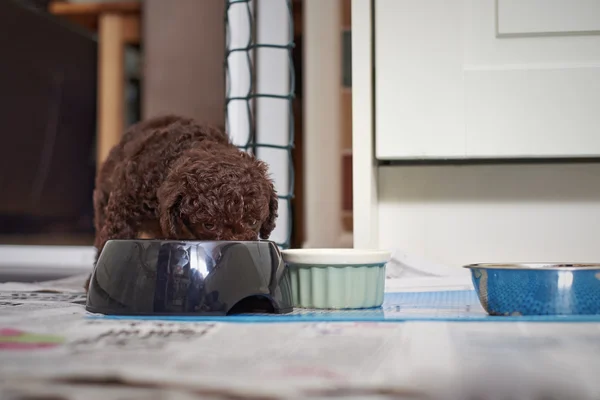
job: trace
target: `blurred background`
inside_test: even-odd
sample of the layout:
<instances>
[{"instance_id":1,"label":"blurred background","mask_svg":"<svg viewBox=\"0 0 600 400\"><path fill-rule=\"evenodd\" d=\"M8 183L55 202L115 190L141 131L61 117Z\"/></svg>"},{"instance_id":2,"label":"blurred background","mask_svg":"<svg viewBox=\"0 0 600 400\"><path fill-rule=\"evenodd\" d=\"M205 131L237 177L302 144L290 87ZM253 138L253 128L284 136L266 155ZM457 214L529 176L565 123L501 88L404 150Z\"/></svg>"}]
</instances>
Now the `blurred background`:
<instances>
[{"instance_id":1,"label":"blurred background","mask_svg":"<svg viewBox=\"0 0 600 400\"><path fill-rule=\"evenodd\" d=\"M0 46L3 56L0 65L0 134L2 138L0 166L0 252L21 251L17 255L52 246L90 250L94 238L92 196L96 170L127 127L139 120L166 113L176 113L219 126L226 126L226 0L175 0L112 1L92 0L1 0L0 5ZM309 246L352 246L352 107L350 0L331 0L321 2L273 0L291 5L291 21L271 17L269 26L293 26L292 68L296 84L292 104L294 137L291 161L295 176L291 205L289 245L293 247Z\"/></svg>"},{"instance_id":2,"label":"blurred background","mask_svg":"<svg viewBox=\"0 0 600 400\"><path fill-rule=\"evenodd\" d=\"M396 249L399 256L455 266L486 260L593 260L599 256L594 234L600 217L599 109L600 7L597 1L486 0L458 2L433 1L359 0L352 2L356 12L351 15L351 0L145 0L141 1L59 0L0 0L0 86L0 280L8 279L8 271L40 273L44 271L88 272L94 256L92 199L95 171L128 126L140 120L171 112L225 128L238 145L246 145L250 137L262 146L248 146L269 163L280 197L280 217L272 239L286 247L368 247Z\"/></svg>"}]
</instances>

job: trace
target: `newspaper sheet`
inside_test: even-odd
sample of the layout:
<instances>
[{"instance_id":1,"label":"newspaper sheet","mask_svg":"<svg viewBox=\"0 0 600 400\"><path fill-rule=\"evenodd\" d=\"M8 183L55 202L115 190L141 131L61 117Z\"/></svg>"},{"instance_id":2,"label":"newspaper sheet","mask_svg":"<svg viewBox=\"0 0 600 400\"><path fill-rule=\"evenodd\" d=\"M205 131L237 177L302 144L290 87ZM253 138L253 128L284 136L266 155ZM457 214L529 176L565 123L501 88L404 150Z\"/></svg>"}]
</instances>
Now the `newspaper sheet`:
<instances>
[{"instance_id":1,"label":"newspaper sheet","mask_svg":"<svg viewBox=\"0 0 600 400\"><path fill-rule=\"evenodd\" d=\"M300 323L246 324L87 319L83 306L85 299L68 280L28 291L5 285L0 293L0 398L23 399L42 395L60 399L159 398L164 399L219 398L416 398L455 399L478 398L527 399L591 399L600 397L600 381L596 378L600 365L600 323L493 323L421 322L387 323ZM55 290L62 285L65 291Z\"/></svg>"}]
</instances>

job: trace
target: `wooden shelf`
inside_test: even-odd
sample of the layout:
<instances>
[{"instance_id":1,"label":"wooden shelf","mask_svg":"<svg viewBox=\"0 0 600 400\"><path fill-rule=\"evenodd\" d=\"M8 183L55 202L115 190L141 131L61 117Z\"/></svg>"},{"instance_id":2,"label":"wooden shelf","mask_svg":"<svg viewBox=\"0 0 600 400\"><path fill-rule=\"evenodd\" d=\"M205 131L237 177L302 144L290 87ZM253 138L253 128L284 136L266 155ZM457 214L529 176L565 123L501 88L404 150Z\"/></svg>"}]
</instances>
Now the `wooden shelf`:
<instances>
[{"instance_id":1,"label":"wooden shelf","mask_svg":"<svg viewBox=\"0 0 600 400\"><path fill-rule=\"evenodd\" d=\"M141 39L141 28L140 19L142 8L139 1L99 2L83 3L55 2L50 3L49 12L54 15L60 16L89 30L95 33L99 30L99 21L101 15L112 14L117 14L123 17L123 34L124 40L127 44L138 45Z\"/></svg>"},{"instance_id":2,"label":"wooden shelf","mask_svg":"<svg viewBox=\"0 0 600 400\"><path fill-rule=\"evenodd\" d=\"M128 45L139 45L141 38L141 29L142 7L139 1L100 2L72 3L60 1L54 1L49 6L49 13L70 21L98 34L98 116L97 163L99 167L106 158L111 148L118 143L125 127L125 50Z\"/></svg>"}]
</instances>

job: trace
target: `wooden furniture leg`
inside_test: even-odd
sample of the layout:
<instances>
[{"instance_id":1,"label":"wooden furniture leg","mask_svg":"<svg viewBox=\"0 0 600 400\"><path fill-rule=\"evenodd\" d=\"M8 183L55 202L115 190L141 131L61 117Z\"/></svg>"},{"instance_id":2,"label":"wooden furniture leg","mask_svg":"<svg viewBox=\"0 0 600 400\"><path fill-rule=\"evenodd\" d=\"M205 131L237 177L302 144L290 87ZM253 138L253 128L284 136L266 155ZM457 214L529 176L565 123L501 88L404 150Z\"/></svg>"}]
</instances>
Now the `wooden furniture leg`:
<instances>
[{"instance_id":1,"label":"wooden furniture leg","mask_svg":"<svg viewBox=\"0 0 600 400\"><path fill-rule=\"evenodd\" d=\"M98 132L97 163L98 169L108 155L112 147L119 142L125 123L125 117L124 113L125 105L124 59L125 51L125 18L122 14L114 13L104 13L99 16L99 52L98 69L99 79L98 102Z\"/></svg>"}]
</instances>

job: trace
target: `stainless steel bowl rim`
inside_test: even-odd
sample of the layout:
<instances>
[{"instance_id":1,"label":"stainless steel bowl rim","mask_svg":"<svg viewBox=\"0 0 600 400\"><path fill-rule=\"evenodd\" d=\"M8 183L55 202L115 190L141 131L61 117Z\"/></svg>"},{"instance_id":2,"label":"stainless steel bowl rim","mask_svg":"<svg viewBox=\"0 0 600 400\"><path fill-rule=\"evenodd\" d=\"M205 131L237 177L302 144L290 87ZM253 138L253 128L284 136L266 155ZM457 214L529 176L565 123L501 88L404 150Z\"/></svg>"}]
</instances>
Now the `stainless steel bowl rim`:
<instances>
[{"instance_id":1,"label":"stainless steel bowl rim","mask_svg":"<svg viewBox=\"0 0 600 400\"><path fill-rule=\"evenodd\" d=\"M557 262L553 263L543 262L525 262L521 263L479 263L466 265L462 268L472 269L501 270L521 270L534 271L538 270L545 271L567 271L590 270L600 270L600 263L569 263L563 262L561 263Z\"/></svg>"}]
</instances>

